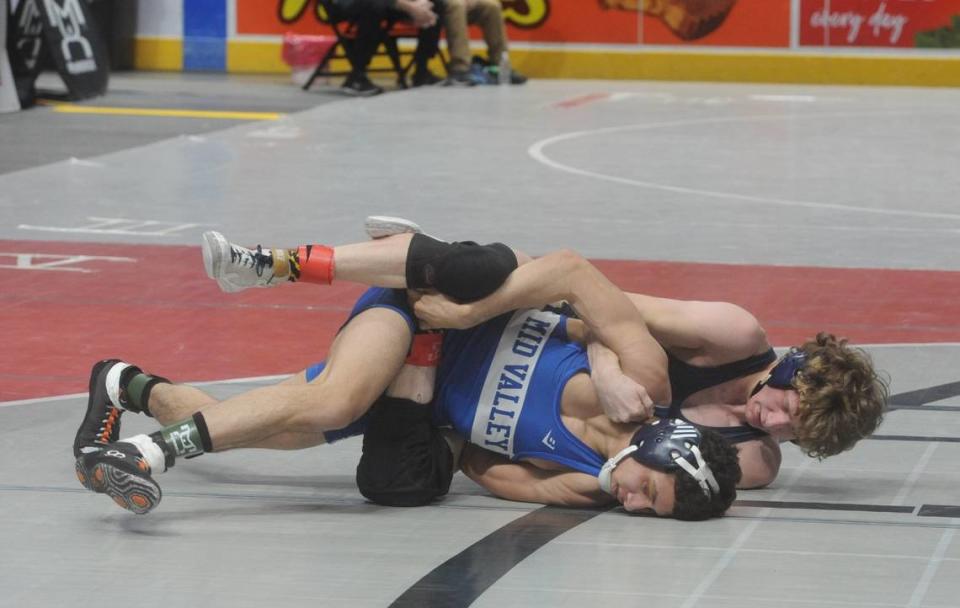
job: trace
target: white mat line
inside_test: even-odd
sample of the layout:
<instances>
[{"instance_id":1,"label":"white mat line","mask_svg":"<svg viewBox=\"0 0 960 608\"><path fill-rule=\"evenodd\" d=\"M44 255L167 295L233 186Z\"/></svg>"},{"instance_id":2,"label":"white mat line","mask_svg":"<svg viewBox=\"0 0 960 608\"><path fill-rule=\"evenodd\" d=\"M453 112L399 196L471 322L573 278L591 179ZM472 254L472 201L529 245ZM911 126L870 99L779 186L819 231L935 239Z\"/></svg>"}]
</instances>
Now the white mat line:
<instances>
[{"instance_id":1,"label":"white mat line","mask_svg":"<svg viewBox=\"0 0 960 608\"><path fill-rule=\"evenodd\" d=\"M930 584L940 565L945 559L943 557L955 534L955 529L946 529L943 533L937 546L929 559L928 564L916 586L908 604L908 608L918 608L921 604L929 588Z\"/></svg>"},{"instance_id":2,"label":"white mat line","mask_svg":"<svg viewBox=\"0 0 960 608\"><path fill-rule=\"evenodd\" d=\"M861 348L877 349L886 348L921 347L925 348L938 347L944 347L953 348L960 347L960 342L939 342L937 343L884 343L880 344L858 343L853 346ZM293 374L262 376L187 383L192 386L206 386L214 384L226 384L268 381L279 381L288 377ZM87 393L79 393L67 394L20 400L0 402L0 408L9 406L24 405L84 397ZM792 345L776 345L776 349L787 349Z\"/></svg>"},{"instance_id":3,"label":"white mat line","mask_svg":"<svg viewBox=\"0 0 960 608\"><path fill-rule=\"evenodd\" d=\"M749 524L737 537L730 548L726 550L708 574L702 578L700 582L682 604L680 608L694 608L703 596L722 573L736 557L741 547L746 543L763 520L758 520ZM780 500L788 493L790 489L800 478L812 461L809 457L802 465L796 468L780 490L773 495L772 500ZM765 517L772 509L768 508L760 513Z\"/></svg>"},{"instance_id":4,"label":"white mat line","mask_svg":"<svg viewBox=\"0 0 960 608\"><path fill-rule=\"evenodd\" d=\"M224 384L235 384L274 381L280 381L290 377L293 374L275 375L238 378L208 381L184 383L191 386L204 386ZM81 393L76 393L12 401L0 402L0 408L5 407L21 405L39 404L56 401L80 398L84 398L88 393L85 392Z\"/></svg>"},{"instance_id":5,"label":"white mat line","mask_svg":"<svg viewBox=\"0 0 960 608\"><path fill-rule=\"evenodd\" d=\"M928 446L906 479L895 497L891 503L894 507L903 505L905 498L913 488L920 476L924 471L934 452L940 444L936 442L932 442Z\"/></svg>"},{"instance_id":6,"label":"white mat line","mask_svg":"<svg viewBox=\"0 0 960 608\"><path fill-rule=\"evenodd\" d=\"M890 554L819 551L808 551L781 549L741 548L742 553L806 556L820 556L887 559L919 560L928 561L930 556L922 555ZM560 542L555 540L551 545L573 545L613 547L621 547L629 549L641 549L657 551L685 551L689 550L704 551L726 551L729 547L694 545L666 545L654 544L569 541ZM941 561L960 561L960 557L944 557Z\"/></svg>"},{"instance_id":7,"label":"white mat line","mask_svg":"<svg viewBox=\"0 0 960 608\"><path fill-rule=\"evenodd\" d=\"M851 607L864 606L871 608L903 608L903 603L883 603L870 600L861 602L839 600L811 599L803 599L780 597L711 594L710 600L730 600L736 602L742 602L750 606L764 604L771 606L782 604L798 605ZM497 584L495 590L499 592L506 591L526 591L543 593L581 594L626 597L635 597L683 598L683 594L636 591L620 591L603 588L591 587L587 588L535 587L517 584L509 585Z\"/></svg>"},{"instance_id":8,"label":"white mat line","mask_svg":"<svg viewBox=\"0 0 960 608\"><path fill-rule=\"evenodd\" d=\"M559 142L584 137L630 131L642 131L711 124L754 123L773 121L874 116L893 116L906 114L903 110L861 113L839 112L840 113L742 116L682 120L653 123L624 125L564 133L537 141L528 148L527 154L536 161L552 169L570 174L626 185L675 193L714 198L734 203L763 204L812 209L931 219L960 220L960 214L914 211L906 209L888 209L810 201L789 200L770 197L708 190L627 178L595 172L560 163L548 157L544 151L548 147Z\"/></svg>"}]
</instances>

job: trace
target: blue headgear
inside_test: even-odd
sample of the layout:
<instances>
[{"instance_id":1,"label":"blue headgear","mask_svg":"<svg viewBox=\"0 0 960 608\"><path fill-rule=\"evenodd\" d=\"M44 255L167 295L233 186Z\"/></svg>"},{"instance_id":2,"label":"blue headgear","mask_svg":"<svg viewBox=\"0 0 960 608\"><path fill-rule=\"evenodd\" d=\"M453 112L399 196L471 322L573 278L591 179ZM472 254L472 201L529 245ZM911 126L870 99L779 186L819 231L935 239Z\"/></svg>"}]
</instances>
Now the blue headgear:
<instances>
[{"instance_id":1,"label":"blue headgear","mask_svg":"<svg viewBox=\"0 0 960 608\"><path fill-rule=\"evenodd\" d=\"M629 445L605 463L598 476L601 487L606 493L611 493L611 480L612 472L620 462L628 456L649 467L669 473L682 470L694 477L707 497L720 491L719 485L699 449L702 434L695 426L680 419L656 418L638 429L632 438Z\"/></svg>"},{"instance_id":2,"label":"blue headgear","mask_svg":"<svg viewBox=\"0 0 960 608\"><path fill-rule=\"evenodd\" d=\"M767 385L780 389L788 389L793 388L792 381L802 369L806 362L807 354L797 347L793 347L786 353L781 358L764 379L759 382L752 392L751 396L755 395Z\"/></svg>"}]
</instances>

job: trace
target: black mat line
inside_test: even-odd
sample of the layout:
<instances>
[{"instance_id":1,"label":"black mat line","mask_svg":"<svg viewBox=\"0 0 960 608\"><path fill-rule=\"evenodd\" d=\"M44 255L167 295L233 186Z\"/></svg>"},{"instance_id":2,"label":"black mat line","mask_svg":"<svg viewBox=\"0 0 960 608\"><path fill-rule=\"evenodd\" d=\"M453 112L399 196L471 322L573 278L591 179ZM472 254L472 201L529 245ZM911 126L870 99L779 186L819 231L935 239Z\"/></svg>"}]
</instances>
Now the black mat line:
<instances>
[{"instance_id":1,"label":"black mat line","mask_svg":"<svg viewBox=\"0 0 960 608\"><path fill-rule=\"evenodd\" d=\"M612 509L574 509L546 506L525 515L497 530L448 560L423 577L393 602L390 608L456 608L469 606L493 584L518 564L541 547L572 528ZM791 501L739 500L733 504L743 507L912 514L916 510L918 516L960 518L960 505L923 505L919 508L912 506Z\"/></svg>"},{"instance_id":2,"label":"black mat line","mask_svg":"<svg viewBox=\"0 0 960 608\"><path fill-rule=\"evenodd\" d=\"M960 518L960 506L956 505L923 505L920 509L917 515L925 517L937 517Z\"/></svg>"},{"instance_id":3,"label":"black mat line","mask_svg":"<svg viewBox=\"0 0 960 608\"><path fill-rule=\"evenodd\" d=\"M611 509L578 509L544 506L495 531L445 562L423 577L392 603L391 608L455 608L469 606L487 589L524 559L561 534Z\"/></svg>"},{"instance_id":4,"label":"black mat line","mask_svg":"<svg viewBox=\"0 0 960 608\"><path fill-rule=\"evenodd\" d=\"M912 513L917 507L910 506L875 505L865 504L792 501L744 500L743 500L736 500L734 506L769 508L821 510L846 511L876 512L887 513Z\"/></svg>"},{"instance_id":5,"label":"black mat line","mask_svg":"<svg viewBox=\"0 0 960 608\"><path fill-rule=\"evenodd\" d=\"M894 410L901 406L918 406L960 395L960 381L948 383L896 394L888 396L889 410Z\"/></svg>"},{"instance_id":6,"label":"black mat line","mask_svg":"<svg viewBox=\"0 0 960 608\"><path fill-rule=\"evenodd\" d=\"M896 441L919 442L945 442L949 443L954 442L960 442L960 437L919 436L907 435L872 435L864 439L879 441Z\"/></svg>"},{"instance_id":7,"label":"black mat line","mask_svg":"<svg viewBox=\"0 0 960 608\"><path fill-rule=\"evenodd\" d=\"M923 504L919 508L912 506L876 505L848 503L835 503L791 501L738 500L733 505L744 507L817 510L848 511L889 513L912 513L916 511L916 516L929 517L960 518L960 505L935 505Z\"/></svg>"},{"instance_id":8,"label":"black mat line","mask_svg":"<svg viewBox=\"0 0 960 608\"><path fill-rule=\"evenodd\" d=\"M927 411L931 412L936 411L960 411L960 405L906 405L894 404L888 407L888 411L898 410L921 411Z\"/></svg>"}]
</instances>

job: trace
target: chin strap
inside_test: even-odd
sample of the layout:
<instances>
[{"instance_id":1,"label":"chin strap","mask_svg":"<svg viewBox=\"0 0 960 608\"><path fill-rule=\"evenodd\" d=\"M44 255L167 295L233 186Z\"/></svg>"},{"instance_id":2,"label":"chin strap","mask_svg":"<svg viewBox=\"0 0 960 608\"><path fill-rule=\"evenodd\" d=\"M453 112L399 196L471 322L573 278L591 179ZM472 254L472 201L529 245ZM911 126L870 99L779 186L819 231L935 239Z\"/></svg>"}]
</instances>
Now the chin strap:
<instances>
[{"instance_id":1,"label":"chin strap","mask_svg":"<svg viewBox=\"0 0 960 608\"><path fill-rule=\"evenodd\" d=\"M719 493L720 489L719 485L715 478L713 473L703 458L698 446L693 445L689 448L694 455L697 462L696 468L688 461L680 455L675 456L674 460L681 468L692 476L699 484L708 499L713 494Z\"/></svg>"},{"instance_id":2,"label":"chin strap","mask_svg":"<svg viewBox=\"0 0 960 608\"><path fill-rule=\"evenodd\" d=\"M602 467L598 475L598 479L601 489L606 493L611 494L611 479L612 473L621 461L634 452L639 449L637 445L629 445L607 461Z\"/></svg>"},{"instance_id":3,"label":"chin strap","mask_svg":"<svg viewBox=\"0 0 960 608\"><path fill-rule=\"evenodd\" d=\"M697 462L697 468L680 455L674 456L674 462L681 468L693 477L699 484L706 497L709 498L721 490L712 471L703 458L698 446L691 444L690 449ZM624 459L639 449L637 445L629 445L607 461L602 467L598 475L599 487L606 493L611 494L611 480L613 471Z\"/></svg>"}]
</instances>

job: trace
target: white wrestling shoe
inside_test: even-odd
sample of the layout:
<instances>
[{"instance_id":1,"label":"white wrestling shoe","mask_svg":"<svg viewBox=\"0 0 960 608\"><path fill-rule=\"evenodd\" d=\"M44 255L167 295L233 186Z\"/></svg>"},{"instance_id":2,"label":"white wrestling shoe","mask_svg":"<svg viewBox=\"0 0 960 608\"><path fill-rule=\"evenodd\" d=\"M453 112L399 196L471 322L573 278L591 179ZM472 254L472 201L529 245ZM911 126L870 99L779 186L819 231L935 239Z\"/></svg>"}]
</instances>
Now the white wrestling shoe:
<instances>
[{"instance_id":1,"label":"white wrestling shoe","mask_svg":"<svg viewBox=\"0 0 960 608\"><path fill-rule=\"evenodd\" d=\"M253 250L231 243L220 233L213 231L203 233L202 251L204 267L208 276L217 282L222 291L231 293L254 287L270 287L286 282L286 277L277 277L274 273L274 255L286 255L282 250L264 252L260 246Z\"/></svg>"},{"instance_id":2,"label":"white wrestling shoe","mask_svg":"<svg viewBox=\"0 0 960 608\"><path fill-rule=\"evenodd\" d=\"M387 216L369 216L365 218L364 226L368 237L375 240L389 236L400 234L415 233L424 233L419 225L414 222L402 218Z\"/></svg>"}]
</instances>

